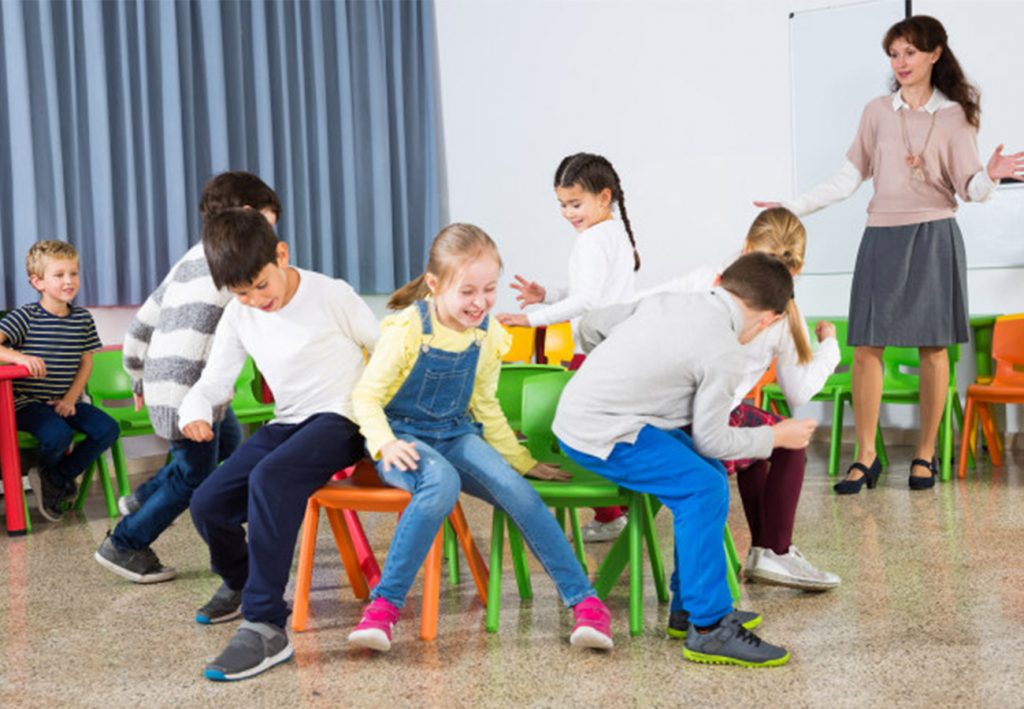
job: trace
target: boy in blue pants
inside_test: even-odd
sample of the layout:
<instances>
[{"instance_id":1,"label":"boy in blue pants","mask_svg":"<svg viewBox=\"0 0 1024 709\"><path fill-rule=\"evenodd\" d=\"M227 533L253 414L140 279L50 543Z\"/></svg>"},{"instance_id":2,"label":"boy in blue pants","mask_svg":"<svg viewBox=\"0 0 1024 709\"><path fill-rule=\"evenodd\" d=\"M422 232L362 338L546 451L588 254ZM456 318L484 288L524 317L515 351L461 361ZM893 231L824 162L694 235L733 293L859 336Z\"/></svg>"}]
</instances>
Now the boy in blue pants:
<instances>
[{"instance_id":1,"label":"boy in blue pants","mask_svg":"<svg viewBox=\"0 0 1024 709\"><path fill-rule=\"evenodd\" d=\"M726 472L717 459L767 458L774 447L805 448L814 429L814 421L787 420L770 427L732 428L727 424L734 394L744 373L740 348L781 317L793 293L792 276L779 260L760 252L742 256L722 273L719 286L704 294L652 296L635 304L615 306L592 312L581 321L580 334L584 350L594 349L562 394L553 428L566 454L581 465L629 489L654 495L673 513L676 570L673 576L673 616L689 613L683 656L692 661L749 666L785 665L790 655L784 648L765 643L747 630L761 620L757 615L734 610L727 582L722 536L730 502ZM692 441L680 428L692 424Z\"/></svg>"},{"instance_id":2,"label":"boy in blue pants","mask_svg":"<svg viewBox=\"0 0 1024 709\"><path fill-rule=\"evenodd\" d=\"M284 597L296 540L309 496L325 484L335 472L351 465L366 454L364 440L352 419L352 389L364 369L363 349L371 352L379 335L377 322L367 305L346 282L289 266L287 245L277 239L269 223L254 210L229 209L205 220L202 243L215 285L227 287L234 295L219 323L208 361L198 382L187 393L178 412L181 431L191 441L211 440L214 411L231 398L235 381L247 357L251 355L276 397L275 419L257 431L199 486L192 497L191 512L195 527L209 547L212 569L222 577L225 594L240 594L244 621L224 651L204 669L207 679L234 680L251 677L289 659L293 652L284 627L289 613Z\"/></svg>"},{"instance_id":3,"label":"boy in blue pants","mask_svg":"<svg viewBox=\"0 0 1024 709\"><path fill-rule=\"evenodd\" d=\"M75 479L118 438L118 424L101 410L80 400L92 369L92 354L101 347L92 316L86 309L71 304L80 287L79 262L75 248L67 242L45 240L34 243L25 259L31 285L40 292L40 301L16 308L0 321L0 361L27 366L33 377L14 381L16 425L18 429L33 434L38 442L38 465L30 468L29 477L40 513L50 521L58 521L63 514L64 503L75 496L77 489ZM87 435L69 454L65 455L77 431Z\"/></svg>"},{"instance_id":4,"label":"boy in blue pants","mask_svg":"<svg viewBox=\"0 0 1024 709\"><path fill-rule=\"evenodd\" d=\"M212 421L213 438L199 442L184 439L178 428L178 410L185 393L200 377L210 351L217 324L232 293L214 284L201 244L196 244L174 265L159 287L150 295L134 317L124 338L123 365L132 379L137 411L145 402L155 434L168 441L169 462L132 494L119 500L119 507L124 517L93 554L98 563L114 573L136 583L155 583L175 578L175 568L163 565L151 545L188 508L193 492L221 461L231 454L241 441L241 428L229 405L219 406ZM205 219L228 207L248 207L261 213L273 226L282 212L277 194L255 174L239 171L216 174L204 187L199 204L201 216ZM201 607L195 617L201 623L223 622L239 615L240 597L220 594Z\"/></svg>"}]
</instances>

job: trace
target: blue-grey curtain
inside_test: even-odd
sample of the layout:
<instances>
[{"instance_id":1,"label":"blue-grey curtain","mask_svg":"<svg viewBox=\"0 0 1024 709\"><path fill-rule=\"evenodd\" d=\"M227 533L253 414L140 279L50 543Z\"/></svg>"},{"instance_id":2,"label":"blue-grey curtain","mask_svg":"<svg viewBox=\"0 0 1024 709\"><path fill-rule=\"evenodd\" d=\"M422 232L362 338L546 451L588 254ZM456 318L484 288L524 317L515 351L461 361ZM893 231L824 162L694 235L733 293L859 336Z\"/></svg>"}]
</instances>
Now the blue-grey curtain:
<instances>
[{"instance_id":1,"label":"blue-grey curtain","mask_svg":"<svg viewBox=\"0 0 1024 709\"><path fill-rule=\"evenodd\" d=\"M427 245L444 218L434 18L430 2L266 0L191 2L167 0L3 0L0 4L0 245L4 303L8 308L35 298L24 271L24 254L32 242L46 237L70 241L80 250L83 281L79 304L138 304L156 287L171 265L199 238L199 193L209 176L230 168L255 171L279 193L284 210L277 232L291 245L294 263L346 279L360 292L387 292L422 270Z\"/></svg>"}]
</instances>

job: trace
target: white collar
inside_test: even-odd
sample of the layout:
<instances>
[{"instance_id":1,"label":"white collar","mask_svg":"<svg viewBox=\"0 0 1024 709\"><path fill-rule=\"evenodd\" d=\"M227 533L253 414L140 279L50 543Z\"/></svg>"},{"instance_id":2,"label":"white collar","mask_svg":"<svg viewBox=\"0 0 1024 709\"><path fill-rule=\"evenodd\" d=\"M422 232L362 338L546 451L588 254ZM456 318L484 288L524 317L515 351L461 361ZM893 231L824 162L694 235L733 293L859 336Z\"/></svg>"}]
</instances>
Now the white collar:
<instances>
[{"instance_id":1,"label":"white collar","mask_svg":"<svg viewBox=\"0 0 1024 709\"><path fill-rule=\"evenodd\" d=\"M952 103L939 89L933 87L932 95L926 103L918 109L933 114L938 110ZM896 91L892 96L892 107L895 112L904 107L910 110L909 106L902 98L900 91Z\"/></svg>"}]
</instances>

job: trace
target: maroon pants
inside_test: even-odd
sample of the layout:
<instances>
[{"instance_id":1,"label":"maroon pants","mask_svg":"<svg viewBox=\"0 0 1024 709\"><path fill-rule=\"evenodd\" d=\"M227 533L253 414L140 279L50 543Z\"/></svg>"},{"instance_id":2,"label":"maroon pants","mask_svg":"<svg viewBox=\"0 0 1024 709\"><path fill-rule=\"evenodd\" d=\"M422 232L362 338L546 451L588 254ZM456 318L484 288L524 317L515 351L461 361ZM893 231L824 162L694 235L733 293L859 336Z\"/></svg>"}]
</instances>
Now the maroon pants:
<instances>
[{"instance_id":1,"label":"maroon pants","mask_svg":"<svg viewBox=\"0 0 1024 709\"><path fill-rule=\"evenodd\" d=\"M737 483L751 535L751 546L769 548L779 554L786 553L791 545L796 510L803 482L806 459L805 451L776 448L768 459L725 461L724 465L730 473L737 472ZM741 404L730 414L730 425L736 427L755 427L777 423L781 417L746 404ZM622 515L626 510L619 507L595 508L595 519L604 523L611 521Z\"/></svg>"}]
</instances>

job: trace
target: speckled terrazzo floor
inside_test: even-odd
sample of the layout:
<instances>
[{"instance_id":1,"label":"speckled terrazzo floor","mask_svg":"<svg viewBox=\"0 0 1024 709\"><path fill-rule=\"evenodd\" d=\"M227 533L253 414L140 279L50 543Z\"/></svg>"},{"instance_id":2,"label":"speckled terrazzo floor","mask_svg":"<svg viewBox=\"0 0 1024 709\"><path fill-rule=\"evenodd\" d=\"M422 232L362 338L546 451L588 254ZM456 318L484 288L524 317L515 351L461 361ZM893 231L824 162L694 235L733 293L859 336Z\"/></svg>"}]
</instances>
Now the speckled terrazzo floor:
<instances>
[{"instance_id":1,"label":"speckled terrazzo floor","mask_svg":"<svg viewBox=\"0 0 1024 709\"><path fill-rule=\"evenodd\" d=\"M553 586L533 562L535 599L521 605L511 573L505 572L501 632L492 636L483 632L484 613L467 575L460 587L443 586L438 640L429 644L418 640L419 583L414 590L391 653L379 657L347 647L344 638L362 608L350 592L326 523L321 525L309 631L293 635L295 660L251 681L217 685L200 676L205 661L218 653L234 631L233 624L201 628L191 617L219 583L207 569L204 549L185 515L154 545L163 560L180 570L176 581L147 587L126 583L98 566L91 557L109 526L95 498L83 514L50 526L36 516L36 532L24 538L0 538L0 707L216 706L220 707L361 706L581 706L609 708L624 706L1024 706L1024 538L1024 467L1019 461L914 495L906 489L907 449L893 451L896 464L877 489L849 498L835 498L826 475L824 450L813 449L797 524L796 542L813 562L844 577L837 591L819 595L745 583L741 605L764 613L763 637L789 647L794 658L784 669L756 670L696 665L681 660L678 642L664 637L668 606L658 606L649 577L643 636L628 636L626 579L612 593L616 649L609 655L575 651L566 641L571 615L558 606ZM393 519L370 514L365 521L372 543L382 554L393 530ZM489 534L489 512L477 502L464 502L474 534L484 544ZM749 539L736 494L729 521L742 554ZM670 549L670 518L664 511L657 520L664 550ZM608 550L603 543L589 548L595 562Z\"/></svg>"}]
</instances>

